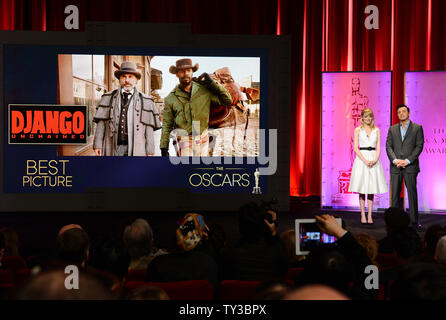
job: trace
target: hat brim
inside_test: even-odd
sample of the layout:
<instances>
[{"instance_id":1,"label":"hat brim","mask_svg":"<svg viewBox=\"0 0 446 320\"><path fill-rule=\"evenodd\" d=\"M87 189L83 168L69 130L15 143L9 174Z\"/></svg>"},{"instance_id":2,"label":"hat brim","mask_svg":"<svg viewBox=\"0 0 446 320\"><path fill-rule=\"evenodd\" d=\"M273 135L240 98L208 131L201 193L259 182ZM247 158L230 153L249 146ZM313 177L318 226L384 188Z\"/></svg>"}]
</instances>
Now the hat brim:
<instances>
[{"instance_id":1,"label":"hat brim","mask_svg":"<svg viewBox=\"0 0 446 320\"><path fill-rule=\"evenodd\" d=\"M198 70L199 66L199 65L197 62L195 65L191 66L192 65L187 65L180 68L178 68L175 66L174 65L170 66L169 71L170 73L175 74L176 74L179 69L184 69L191 68L193 72L196 72Z\"/></svg>"},{"instance_id":2,"label":"hat brim","mask_svg":"<svg viewBox=\"0 0 446 320\"><path fill-rule=\"evenodd\" d=\"M118 79L120 79L120 76L126 74L131 74L135 75L138 80L141 78L141 73L139 72L126 71L120 70L116 70L114 73L115 77Z\"/></svg>"}]
</instances>

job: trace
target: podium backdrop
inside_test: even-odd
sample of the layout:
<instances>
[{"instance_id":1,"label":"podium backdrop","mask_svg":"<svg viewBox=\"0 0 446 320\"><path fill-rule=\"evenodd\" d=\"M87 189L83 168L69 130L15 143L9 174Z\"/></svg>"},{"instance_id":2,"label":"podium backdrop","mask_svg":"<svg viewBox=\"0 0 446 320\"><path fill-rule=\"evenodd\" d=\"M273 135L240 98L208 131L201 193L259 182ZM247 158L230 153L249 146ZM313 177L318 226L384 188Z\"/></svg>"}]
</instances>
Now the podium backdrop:
<instances>
[{"instance_id":1,"label":"podium backdrop","mask_svg":"<svg viewBox=\"0 0 446 320\"><path fill-rule=\"evenodd\" d=\"M389 162L385 149L385 143L391 117L391 72L343 72L339 73L322 73L322 141L321 145L322 157L321 163L322 167L321 200L322 207L359 209L358 194L348 192L352 165L356 155L353 150L353 142L354 128L360 126L360 116L363 109L368 107L373 110L375 118L375 124L381 131L381 151L380 158L386 177L387 183L389 183ZM375 196L374 209L389 207L389 193Z\"/></svg>"},{"instance_id":2,"label":"podium backdrop","mask_svg":"<svg viewBox=\"0 0 446 320\"><path fill-rule=\"evenodd\" d=\"M410 109L410 119L416 123L423 125L424 136L425 140L424 149L419 158L420 164L420 172L418 176L417 186L418 192L419 211L427 211L446 210L446 125L445 121L446 117L446 71L441 71L437 72L405 72L405 103ZM408 208L408 198L406 194L406 208Z\"/></svg>"}]
</instances>

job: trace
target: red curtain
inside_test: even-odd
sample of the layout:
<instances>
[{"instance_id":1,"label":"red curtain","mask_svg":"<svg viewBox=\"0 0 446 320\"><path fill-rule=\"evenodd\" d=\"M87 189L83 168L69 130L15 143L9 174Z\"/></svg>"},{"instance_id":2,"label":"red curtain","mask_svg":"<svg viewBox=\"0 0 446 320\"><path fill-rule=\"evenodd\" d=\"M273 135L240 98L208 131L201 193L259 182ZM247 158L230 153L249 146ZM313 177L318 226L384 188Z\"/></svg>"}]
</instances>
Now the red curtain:
<instances>
[{"instance_id":1,"label":"red curtain","mask_svg":"<svg viewBox=\"0 0 446 320\"><path fill-rule=\"evenodd\" d=\"M290 163L290 195L295 196L320 195L321 161L320 142L321 82L321 71L392 71L392 122L397 123L395 106L404 102L404 71L446 70L445 41L446 34L445 26L446 2L441 0L303 0L296 3L292 0L280 0L280 33L293 35L293 71L295 75L292 80L292 133L290 139L291 148ZM367 5L376 5L379 10L379 30L369 30L365 28L364 21L367 15L364 11Z\"/></svg>"},{"instance_id":2,"label":"red curtain","mask_svg":"<svg viewBox=\"0 0 446 320\"><path fill-rule=\"evenodd\" d=\"M123 1L109 0L0 0L1 19L0 30L64 30L64 7L71 4L79 6L81 29L84 21L107 21L185 23L191 24L194 33L249 34L275 34L290 35L292 40L291 120L290 152L290 196L320 196L321 158L320 133L321 129L321 71L392 71L392 107L404 102L404 72L419 70L446 70L445 33L446 2L442 0L216 0L212 1L204 0L129 0ZM379 30L368 30L363 26L366 15L363 10L369 5L376 5L379 10ZM393 110L393 123L397 117Z\"/></svg>"}]
</instances>

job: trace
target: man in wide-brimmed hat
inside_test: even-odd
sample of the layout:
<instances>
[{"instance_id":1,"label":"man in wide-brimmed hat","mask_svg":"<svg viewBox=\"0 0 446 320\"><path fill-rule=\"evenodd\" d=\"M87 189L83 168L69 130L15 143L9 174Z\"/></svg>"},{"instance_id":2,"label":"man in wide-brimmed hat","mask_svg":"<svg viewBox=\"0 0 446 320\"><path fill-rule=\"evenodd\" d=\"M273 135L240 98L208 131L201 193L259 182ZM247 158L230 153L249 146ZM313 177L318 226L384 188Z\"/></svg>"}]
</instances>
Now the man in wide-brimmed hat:
<instances>
[{"instance_id":1,"label":"man in wide-brimmed hat","mask_svg":"<svg viewBox=\"0 0 446 320\"><path fill-rule=\"evenodd\" d=\"M159 114L152 99L146 95L138 91L136 87L137 82L141 77L141 73L137 70L135 62L126 61L121 64L120 69L115 71L114 75L119 81L119 88L104 94L99 103L94 119L97 124L94 140L93 148L96 155L101 156L152 156L155 152L153 131L159 129L161 125L159 118Z\"/></svg>"},{"instance_id":2,"label":"man in wide-brimmed hat","mask_svg":"<svg viewBox=\"0 0 446 320\"><path fill-rule=\"evenodd\" d=\"M209 117L211 105L231 105L232 98L225 88L212 79L209 74L204 73L196 79L192 77L194 72L198 70L198 63L193 64L191 59L185 58L176 61L176 65L169 68L169 72L176 75L179 79L179 83L169 94L165 99L160 147L163 157L168 155L169 140L171 132L175 129L174 135L177 148L178 155L183 156L208 156L208 137Z\"/></svg>"}]
</instances>

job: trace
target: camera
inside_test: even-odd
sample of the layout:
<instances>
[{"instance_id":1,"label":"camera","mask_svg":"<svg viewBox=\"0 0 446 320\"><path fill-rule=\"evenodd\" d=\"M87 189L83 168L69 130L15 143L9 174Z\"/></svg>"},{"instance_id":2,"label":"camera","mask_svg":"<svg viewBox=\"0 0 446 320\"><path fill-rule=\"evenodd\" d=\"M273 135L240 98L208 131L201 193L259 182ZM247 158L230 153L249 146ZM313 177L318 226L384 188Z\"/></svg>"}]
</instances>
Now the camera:
<instances>
[{"instance_id":1,"label":"camera","mask_svg":"<svg viewBox=\"0 0 446 320\"><path fill-rule=\"evenodd\" d=\"M277 213L275 206L278 202L277 199L274 198L269 201L262 201L260 205L260 207L263 213L264 219L265 219L270 223L275 223L277 227L278 223L277 217L275 221L273 221L271 214L270 214L266 211L270 210L273 211Z\"/></svg>"}]
</instances>

